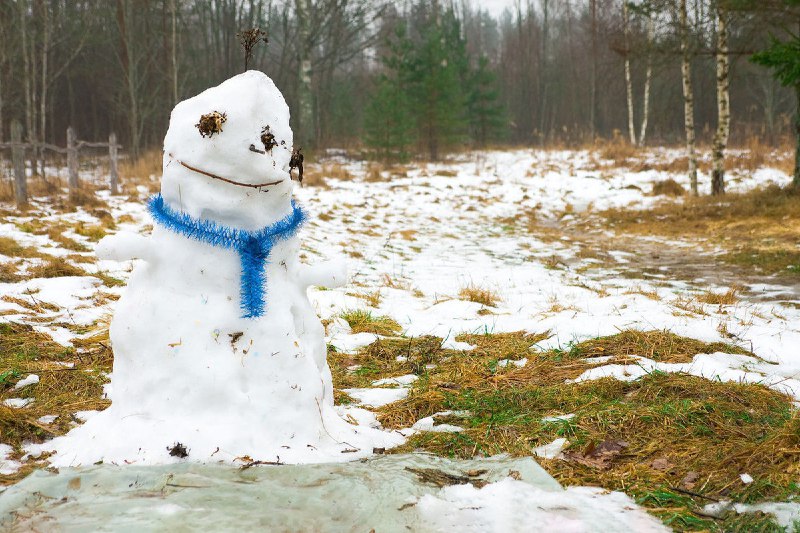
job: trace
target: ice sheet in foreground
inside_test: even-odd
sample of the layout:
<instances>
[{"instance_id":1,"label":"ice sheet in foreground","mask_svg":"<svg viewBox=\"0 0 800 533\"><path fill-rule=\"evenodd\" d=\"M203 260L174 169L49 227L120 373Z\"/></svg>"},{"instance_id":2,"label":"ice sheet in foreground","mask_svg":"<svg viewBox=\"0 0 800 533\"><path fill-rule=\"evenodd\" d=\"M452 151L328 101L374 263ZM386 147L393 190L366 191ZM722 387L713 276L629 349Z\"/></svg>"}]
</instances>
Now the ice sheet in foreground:
<instances>
[{"instance_id":1,"label":"ice sheet in foreground","mask_svg":"<svg viewBox=\"0 0 800 533\"><path fill-rule=\"evenodd\" d=\"M454 461L423 454L385 456L354 463L258 467L242 470L228 466L191 464L117 467L105 465L76 469L62 469L59 475L40 470L0 495L0 527L16 530L81 531L243 531L251 530L274 531L410 531L530 531L541 525L563 532L666 531L659 521L648 515L623 494L585 488L565 490L530 458ZM466 484L440 488L419 478L431 469L462 478L484 471L473 478L490 482L480 490ZM518 473L519 481L507 477L511 471Z\"/></svg>"}]
</instances>

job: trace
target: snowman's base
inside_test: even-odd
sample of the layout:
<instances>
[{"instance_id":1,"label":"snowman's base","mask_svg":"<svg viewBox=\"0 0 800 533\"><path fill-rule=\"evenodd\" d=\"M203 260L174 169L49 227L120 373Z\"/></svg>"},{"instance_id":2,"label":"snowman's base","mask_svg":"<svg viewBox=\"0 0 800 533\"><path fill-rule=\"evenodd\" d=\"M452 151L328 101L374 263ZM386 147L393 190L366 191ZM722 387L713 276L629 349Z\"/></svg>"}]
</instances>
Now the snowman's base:
<instances>
[{"instance_id":1,"label":"snowman's base","mask_svg":"<svg viewBox=\"0 0 800 533\"><path fill-rule=\"evenodd\" d=\"M93 416L86 423L67 434L42 445L41 450L56 452L49 460L52 466L59 467L87 466L98 463L121 465L146 465L169 464L180 462L246 464L299 464L345 462L371 456L376 448L388 449L403 443L404 439L399 433L386 431L363 425L350 424L341 418L332 407L325 406L320 412L320 417L307 423L285 428L253 423L253 419L245 414L232 413L223 419L151 417L141 415L117 413L113 405L109 409Z\"/></svg>"}]
</instances>

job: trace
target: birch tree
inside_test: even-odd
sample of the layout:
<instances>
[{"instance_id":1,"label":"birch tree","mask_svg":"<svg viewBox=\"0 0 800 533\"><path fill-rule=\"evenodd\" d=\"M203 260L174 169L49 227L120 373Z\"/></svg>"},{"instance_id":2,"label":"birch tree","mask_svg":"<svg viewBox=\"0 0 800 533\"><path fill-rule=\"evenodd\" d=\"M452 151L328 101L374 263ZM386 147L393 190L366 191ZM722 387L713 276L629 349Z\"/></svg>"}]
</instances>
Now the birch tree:
<instances>
[{"instance_id":1,"label":"birch tree","mask_svg":"<svg viewBox=\"0 0 800 533\"><path fill-rule=\"evenodd\" d=\"M717 44L715 52L717 78L716 83L718 123L713 142L712 155L712 195L720 195L725 193L725 152L728 144L730 132L730 97L729 90L730 86L729 77L728 20L728 14L722 6L717 6L716 12L717 34Z\"/></svg>"},{"instance_id":2,"label":"birch tree","mask_svg":"<svg viewBox=\"0 0 800 533\"><path fill-rule=\"evenodd\" d=\"M623 0L622 6L623 8L624 60L627 108L628 130L631 145L636 145L637 143L634 119L634 105L632 81L631 68L631 50L630 27L630 18L628 0Z\"/></svg>"},{"instance_id":3,"label":"birch tree","mask_svg":"<svg viewBox=\"0 0 800 533\"><path fill-rule=\"evenodd\" d=\"M652 58L655 39L655 21L654 14L648 10L647 17L647 46L645 84L643 98L642 123L637 144L641 147L645 145L648 126L650 113L650 101L653 71L653 58Z\"/></svg>"},{"instance_id":4,"label":"birch tree","mask_svg":"<svg viewBox=\"0 0 800 533\"><path fill-rule=\"evenodd\" d=\"M678 13L682 63L681 67L684 104L684 121L688 170L692 193L696 196L699 194L698 187L698 170L696 148L694 114L694 100L692 80L691 61L692 57L689 40L689 30L687 0L679 0Z\"/></svg>"}]
</instances>

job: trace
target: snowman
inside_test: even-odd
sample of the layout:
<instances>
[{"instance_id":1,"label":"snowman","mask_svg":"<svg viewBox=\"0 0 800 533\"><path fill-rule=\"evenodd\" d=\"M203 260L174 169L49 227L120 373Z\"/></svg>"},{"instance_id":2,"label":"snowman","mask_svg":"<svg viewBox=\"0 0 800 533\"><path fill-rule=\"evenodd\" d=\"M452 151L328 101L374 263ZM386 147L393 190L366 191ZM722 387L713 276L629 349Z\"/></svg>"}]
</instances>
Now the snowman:
<instances>
[{"instance_id":1,"label":"snowman","mask_svg":"<svg viewBox=\"0 0 800 533\"><path fill-rule=\"evenodd\" d=\"M98 256L118 261L140 259L117 306L109 332L115 356L110 407L70 433L51 442L54 466L78 466L97 462L157 464L177 461L301 463L351 460L371 454L374 447L391 447L403 441L399 435L348 423L336 413L322 327L306 295L309 285L340 287L347 279L342 263L307 265L299 263L299 231L307 215L292 199L292 140L288 107L272 80L261 72L248 71L175 106L164 142L162 191L147 204L155 225L150 237L121 233L101 241Z\"/></svg>"}]
</instances>

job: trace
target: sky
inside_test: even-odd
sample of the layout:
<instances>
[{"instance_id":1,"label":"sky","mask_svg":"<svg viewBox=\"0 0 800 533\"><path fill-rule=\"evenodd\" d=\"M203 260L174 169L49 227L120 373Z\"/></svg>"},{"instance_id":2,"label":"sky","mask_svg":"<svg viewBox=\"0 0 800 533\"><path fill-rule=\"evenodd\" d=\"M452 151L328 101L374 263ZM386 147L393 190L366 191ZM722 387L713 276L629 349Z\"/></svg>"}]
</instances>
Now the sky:
<instances>
[{"instance_id":1,"label":"sky","mask_svg":"<svg viewBox=\"0 0 800 533\"><path fill-rule=\"evenodd\" d=\"M473 7L477 8L479 7L488 10L494 17L498 17L506 7L512 7L514 4L514 0L473 0Z\"/></svg>"}]
</instances>

